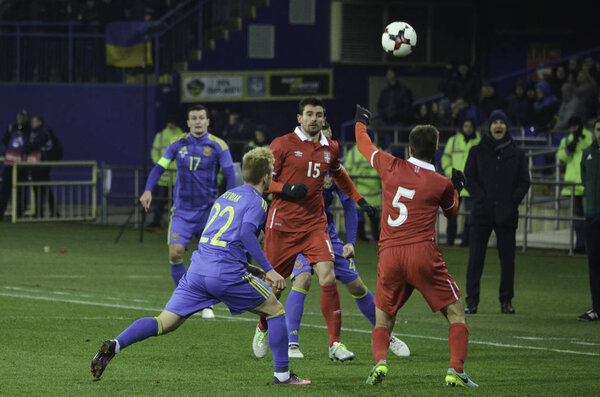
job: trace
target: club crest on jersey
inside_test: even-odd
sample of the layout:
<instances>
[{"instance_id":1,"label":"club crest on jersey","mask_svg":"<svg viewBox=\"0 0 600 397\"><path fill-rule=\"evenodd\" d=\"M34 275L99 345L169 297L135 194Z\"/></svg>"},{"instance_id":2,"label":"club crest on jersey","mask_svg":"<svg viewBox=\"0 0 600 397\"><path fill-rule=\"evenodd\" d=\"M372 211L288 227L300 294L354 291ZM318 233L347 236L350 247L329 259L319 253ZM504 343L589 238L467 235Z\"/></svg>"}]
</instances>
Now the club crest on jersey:
<instances>
[{"instance_id":1,"label":"club crest on jersey","mask_svg":"<svg viewBox=\"0 0 600 397\"><path fill-rule=\"evenodd\" d=\"M188 154L187 147L185 146L181 148L178 153L181 158L186 158L184 157Z\"/></svg>"},{"instance_id":2,"label":"club crest on jersey","mask_svg":"<svg viewBox=\"0 0 600 397\"><path fill-rule=\"evenodd\" d=\"M324 188L326 189L331 188L332 184L332 178L329 176L325 176L324 181Z\"/></svg>"},{"instance_id":3,"label":"club crest on jersey","mask_svg":"<svg viewBox=\"0 0 600 397\"><path fill-rule=\"evenodd\" d=\"M326 163L330 163L331 159L331 155L330 152L326 151L324 153L324 160Z\"/></svg>"},{"instance_id":4,"label":"club crest on jersey","mask_svg":"<svg viewBox=\"0 0 600 397\"><path fill-rule=\"evenodd\" d=\"M211 147L209 146L205 146L203 150L203 153L204 157L209 157L211 154Z\"/></svg>"},{"instance_id":5,"label":"club crest on jersey","mask_svg":"<svg viewBox=\"0 0 600 397\"><path fill-rule=\"evenodd\" d=\"M304 154L300 151L295 151L294 153L296 157L302 157L303 155Z\"/></svg>"},{"instance_id":6,"label":"club crest on jersey","mask_svg":"<svg viewBox=\"0 0 600 397\"><path fill-rule=\"evenodd\" d=\"M178 240L179 236L179 234L177 233L173 233L172 236L172 240Z\"/></svg>"}]
</instances>

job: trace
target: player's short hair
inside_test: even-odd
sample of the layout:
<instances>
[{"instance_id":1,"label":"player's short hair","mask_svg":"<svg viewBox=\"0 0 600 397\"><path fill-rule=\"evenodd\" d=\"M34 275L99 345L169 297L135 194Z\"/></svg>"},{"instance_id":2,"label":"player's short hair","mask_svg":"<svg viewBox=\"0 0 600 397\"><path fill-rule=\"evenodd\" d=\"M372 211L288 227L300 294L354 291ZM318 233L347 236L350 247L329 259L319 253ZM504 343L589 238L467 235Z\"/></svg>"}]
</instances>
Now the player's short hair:
<instances>
[{"instance_id":1,"label":"player's short hair","mask_svg":"<svg viewBox=\"0 0 600 397\"><path fill-rule=\"evenodd\" d=\"M300 100L298 110L298 114L302 115L305 107L308 105L317 106L321 106L323 109L325 115L325 107L323 102L320 98L316 97L305 97Z\"/></svg>"},{"instance_id":2,"label":"player's short hair","mask_svg":"<svg viewBox=\"0 0 600 397\"><path fill-rule=\"evenodd\" d=\"M192 111L200 111L204 110L208 119L209 115L209 113L207 108L204 106L200 104L196 104L198 105L194 105L188 108L187 113L187 118L188 120L190 116L189 116Z\"/></svg>"},{"instance_id":3,"label":"player's short hair","mask_svg":"<svg viewBox=\"0 0 600 397\"><path fill-rule=\"evenodd\" d=\"M436 127L429 125L418 125L412 129L409 135L409 145L412 151L413 157L425 161L430 162L434 157L437 150L439 137L439 132Z\"/></svg>"},{"instance_id":4,"label":"player's short hair","mask_svg":"<svg viewBox=\"0 0 600 397\"><path fill-rule=\"evenodd\" d=\"M258 147L248 152L243 156L242 163L242 173L244 182L257 185L265 175L272 173L272 167L274 160L274 156L270 149L263 147Z\"/></svg>"}]
</instances>

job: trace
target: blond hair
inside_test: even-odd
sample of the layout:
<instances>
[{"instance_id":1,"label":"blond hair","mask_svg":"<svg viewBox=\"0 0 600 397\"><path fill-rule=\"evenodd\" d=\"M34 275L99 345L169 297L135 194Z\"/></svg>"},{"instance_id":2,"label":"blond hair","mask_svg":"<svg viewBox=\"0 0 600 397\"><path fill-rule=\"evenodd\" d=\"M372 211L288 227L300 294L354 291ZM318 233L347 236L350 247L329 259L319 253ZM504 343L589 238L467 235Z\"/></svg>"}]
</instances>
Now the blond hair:
<instances>
[{"instance_id":1,"label":"blond hair","mask_svg":"<svg viewBox=\"0 0 600 397\"><path fill-rule=\"evenodd\" d=\"M242 173L244 182L257 185L265 175L272 173L272 168L274 160L274 156L270 149L262 147L258 147L248 152L243 156L242 163Z\"/></svg>"}]
</instances>

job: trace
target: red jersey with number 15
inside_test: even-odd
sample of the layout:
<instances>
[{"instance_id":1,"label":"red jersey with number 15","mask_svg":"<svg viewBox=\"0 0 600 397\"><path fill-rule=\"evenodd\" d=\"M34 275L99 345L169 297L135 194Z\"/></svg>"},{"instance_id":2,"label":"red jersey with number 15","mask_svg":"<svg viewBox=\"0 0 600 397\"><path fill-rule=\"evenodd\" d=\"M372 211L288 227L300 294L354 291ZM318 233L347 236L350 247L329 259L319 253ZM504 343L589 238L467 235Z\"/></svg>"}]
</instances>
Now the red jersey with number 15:
<instances>
[{"instance_id":1,"label":"red jersey with number 15","mask_svg":"<svg viewBox=\"0 0 600 397\"><path fill-rule=\"evenodd\" d=\"M393 156L385 152L377 151L372 154L371 163L381 177L383 194L381 229L379 244L380 248L416 243L424 241L436 241L435 229L438 207L448 210L459 204L454 201L454 188L450 179L436 172L434 167L430 164L412 157L407 161Z\"/></svg>"},{"instance_id":2,"label":"red jersey with number 15","mask_svg":"<svg viewBox=\"0 0 600 397\"><path fill-rule=\"evenodd\" d=\"M323 190L325 174L329 171L336 171L341 168L338 143L321 135L319 142L314 143L304 136L298 126L295 131L275 139L269 146L275 157L273 175L273 180L281 183L294 184L301 183L307 186L308 191L305 197L301 199L293 199L281 193L274 193L272 203L267 218L266 227L286 232L305 231L322 228L327 229L327 222L324 211Z\"/></svg>"}]
</instances>

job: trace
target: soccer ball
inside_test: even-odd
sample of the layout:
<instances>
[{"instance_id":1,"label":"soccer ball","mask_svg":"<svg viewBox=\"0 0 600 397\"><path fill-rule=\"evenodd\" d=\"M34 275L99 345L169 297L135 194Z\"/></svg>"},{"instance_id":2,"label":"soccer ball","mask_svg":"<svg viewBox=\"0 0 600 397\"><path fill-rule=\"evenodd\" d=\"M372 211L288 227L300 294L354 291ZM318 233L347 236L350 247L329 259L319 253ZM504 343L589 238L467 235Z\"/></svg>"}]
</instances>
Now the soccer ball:
<instances>
[{"instance_id":1,"label":"soccer ball","mask_svg":"<svg viewBox=\"0 0 600 397\"><path fill-rule=\"evenodd\" d=\"M383 49L389 54L398 57L403 57L410 54L417 43L417 34L414 28L413 28L407 23L398 21L391 23L386 27L381 40Z\"/></svg>"}]
</instances>

